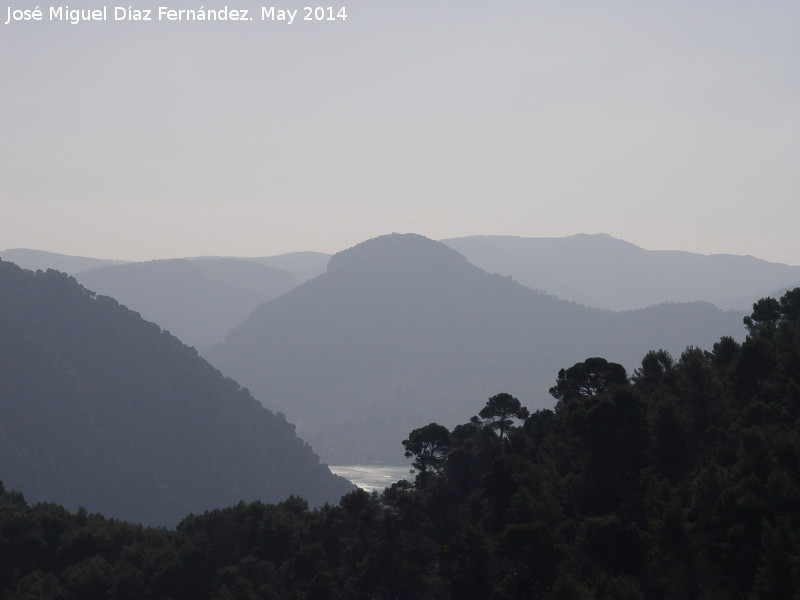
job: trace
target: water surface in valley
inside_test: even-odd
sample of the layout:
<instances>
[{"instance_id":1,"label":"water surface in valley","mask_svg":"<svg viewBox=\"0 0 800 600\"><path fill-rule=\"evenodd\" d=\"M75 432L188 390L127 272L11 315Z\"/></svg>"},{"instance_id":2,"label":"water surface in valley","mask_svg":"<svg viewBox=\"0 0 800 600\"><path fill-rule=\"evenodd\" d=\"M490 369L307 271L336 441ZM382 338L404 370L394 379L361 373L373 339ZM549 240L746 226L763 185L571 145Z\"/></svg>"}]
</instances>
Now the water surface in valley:
<instances>
[{"instance_id":1,"label":"water surface in valley","mask_svg":"<svg viewBox=\"0 0 800 600\"><path fill-rule=\"evenodd\" d=\"M413 475L409 473L410 465L387 465L379 463L367 465L346 465L328 466L332 472L349 480L359 487L370 492L374 491L381 492L385 488L402 479L413 480Z\"/></svg>"}]
</instances>

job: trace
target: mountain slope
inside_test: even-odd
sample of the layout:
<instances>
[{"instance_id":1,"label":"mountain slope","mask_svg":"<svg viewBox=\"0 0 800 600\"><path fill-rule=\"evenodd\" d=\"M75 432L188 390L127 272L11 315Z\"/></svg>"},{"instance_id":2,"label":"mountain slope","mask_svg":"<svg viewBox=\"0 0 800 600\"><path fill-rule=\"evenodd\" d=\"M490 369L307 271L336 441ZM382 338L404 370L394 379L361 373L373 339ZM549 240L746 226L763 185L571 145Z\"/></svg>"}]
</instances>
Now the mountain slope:
<instances>
[{"instance_id":1,"label":"mountain slope","mask_svg":"<svg viewBox=\"0 0 800 600\"><path fill-rule=\"evenodd\" d=\"M197 258L193 259L168 259L101 267L80 273L76 277L83 285L101 294L108 295L177 336L186 343L202 350L222 340L228 331L242 322L261 303L285 293L294 287L294 277L287 272L249 260L230 258Z\"/></svg>"},{"instance_id":2,"label":"mountain slope","mask_svg":"<svg viewBox=\"0 0 800 600\"><path fill-rule=\"evenodd\" d=\"M198 512L244 500L280 501L292 493L306 497L313 505L336 500L352 486L330 473L307 444L295 436L294 426L264 408L235 382L226 378L176 338L107 297L94 295L65 274L54 271L34 273L0 260L0 477L8 487L22 491L30 501L48 500L142 523L170 525L190 512Z\"/></svg>"},{"instance_id":3,"label":"mountain slope","mask_svg":"<svg viewBox=\"0 0 800 600\"><path fill-rule=\"evenodd\" d=\"M601 356L633 367L648 350L668 344L667 349L679 353L689 344L710 345L722 335L741 330L742 313L725 313L706 303L660 306L624 313L590 309L527 288L504 276L486 274L446 245L415 235L391 235L373 239L331 257L326 273L265 304L209 353L210 361L247 386L271 408L283 411L330 464L376 460L397 461L403 451L400 443L412 428L434 420L450 425L471 411L477 412L489 396L502 391L512 392L531 406L551 405L547 391L560 369L591 356Z\"/></svg>"},{"instance_id":4,"label":"mountain slope","mask_svg":"<svg viewBox=\"0 0 800 600\"><path fill-rule=\"evenodd\" d=\"M463 254L471 262L484 270L512 276L524 285L552 293L562 298L597 307L618 310L640 308L667 301L686 302L701 300L711 302L721 307L749 311L754 301L777 289L789 287L800 279L800 267L767 262L749 256L707 255L678 251L649 251L603 234L591 235L582 234L561 238L527 238L508 236L474 236L442 240L447 245Z\"/></svg>"}]
</instances>

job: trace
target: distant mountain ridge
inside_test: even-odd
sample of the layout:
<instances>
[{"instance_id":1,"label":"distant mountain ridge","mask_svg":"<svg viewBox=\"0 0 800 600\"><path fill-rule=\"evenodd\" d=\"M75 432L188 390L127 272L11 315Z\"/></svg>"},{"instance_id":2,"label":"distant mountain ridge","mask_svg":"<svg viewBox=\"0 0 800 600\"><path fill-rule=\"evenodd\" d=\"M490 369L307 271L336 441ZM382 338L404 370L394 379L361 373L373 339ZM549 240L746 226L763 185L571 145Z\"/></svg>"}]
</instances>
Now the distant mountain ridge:
<instances>
[{"instance_id":1,"label":"distant mountain ridge","mask_svg":"<svg viewBox=\"0 0 800 600\"><path fill-rule=\"evenodd\" d=\"M60 271L29 272L7 261L0 261L0 478L6 486L23 492L30 501L51 501L141 523L171 526L188 514L247 500L281 501L291 494L303 496L313 505L334 502L353 488L349 482L332 474L284 418L269 411L231 379L227 379L189 347L110 298L94 294Z\"/></svg>"},{"instance_id":2,"label":"distant mountain ridge","mask_svg":"<svg viewBox=\"0 0 800 600\"><path fill-rule=\"evenodd\" d=\"M259 262L268 266L286 271L293 275L297 284L301 284L310 279L325 272L331 255L313 251L301 251L299 252L292 252L279 255L260 257L249 257L244 259Z\"/></svg>"},{"instance_id":3,"label":"distant mountain ridge","mask_svg":"<svg viewBox=\"0 0 800 600\"><path fill-rule=\"evenodd\" d=\"M479 409L490 395L503 391L513 393L535 408L553 403L547 392L559 369L594 355L635 367L647 351L663 346L678 354L688 345L710 346L722 335L743 335L742 313L724 312L707 303L669 304L620 313L588 308L525 287L509 278L484 272L447 245L413 234L394 234L369 240L333 256L324 274L263 305L207 354L212 362L255 392L271 409L284 411L322 456L334 464L356 463L366 460L397 460L405 434L418 424L436 420L449 425L464 414Z\"/></svg>"},{"instance_id":4,"label":"distant mountain ridge","mask_svg":"<svg viewBox=\"0 0 800 600\"><path fill-rule=\"evenodd\" d=\"M50 268L70 274L92 290L111 297L172 333L188 344L202 351L221 341L230 329L240 324L261 303L285 293L295 286L324 272L330 255L317 252L295 252L273 256L237 258L227 257L194 257L131 262L79 257L28 249L13 249L0 252L0 257L31 270L46 270Z\"/></svg>"},{"instance_id":5,"label":"distant mountain ridge","mask_svg":"<svg viewBox=\"0 0 800 600\"><path fill-rule=\"evenodd\" d=\"M39 250L18 248L0 251L0 259L14 263L23 268L35 271L53 269L73 275L85 270L102 266L124 264L128 261L93 258L62 254Z\"/></svg>"},{"instance_id":6,"label":"distant mountain ridge","mask_svg":"<svg viewBox=\"0 0 800 600\"><path fill-rule=\"evenodd\" d=\"M478 235L440 240L464 255L469 261L487 272L511 276L523 285L592 307L620 310L641 308L668 301L679 302L708 301L725 310L749 311L755 301L762 297L778 296L800 284L800 266L773 263L750 256L723 254L707 255L677 250L648 250L605 234L578 234L564 237L546 238L494 235ZM29 249L10 249L0 252L1 257L33 270L53 268L75 275L90 268L127 262L65 255ZM183 259L235 258L256 262L291 273L298 285L324 272L330 255L318 252L306 251L259 257L200 257Z\"/></svg>"},{"instance_id":7,"label":"distant mountain ridge","mask_svg":"<svg viewBox=\"0 0 800 600\"><path fill-rule=\"evenodd\" d=\"M530 238L510 236L472 236L442 240L446 244L460 252L471 262L484 270L510 276L524 285L590 306L618 310L641 308L667 301L688 302L699 300L711 302L722 308L749 311L754 301L783 289L794 287L800 280L800 267L768 262L753 257L723 254L707 255L681 251L650 251L604 234L580 234L561 238Z\"/></svg>"},{"instance_id":8,"label":"distant mountain ridge","mask_svg":"<svg viewBox=\"0 0 800 600\"><path fill-rule=\"evenodd\" d=\"M198 258L194 259L169 259L99 267L79 273L76 277L82 284L98 293L110 296L177 336L184 342L202 351L222 340L228 331L242 322L263 302L286 293L296 285L291 273L254 261L230 258Z\"/></svg>"},{"instance_id":9,"label":"distant mountain ridge","mask_svg":"<svg viewBox=\"0 0 800 600\"><path fill-rule=\"evenodd\" d=\"M134 262L153 262L151 261L127 261L75 256L33 249L16 248L0 251L0 258L14 263L23 268L35 271L53 269L73 275L102 266L127 264ZM195 260L218 259L237 259L256 262L292 274L297 285L318 275L325 271L330 255L325 253L313 251L299 251L276 255L252 257L208 256L155 259L159 260Z\"/></svg>"}]
</instances>

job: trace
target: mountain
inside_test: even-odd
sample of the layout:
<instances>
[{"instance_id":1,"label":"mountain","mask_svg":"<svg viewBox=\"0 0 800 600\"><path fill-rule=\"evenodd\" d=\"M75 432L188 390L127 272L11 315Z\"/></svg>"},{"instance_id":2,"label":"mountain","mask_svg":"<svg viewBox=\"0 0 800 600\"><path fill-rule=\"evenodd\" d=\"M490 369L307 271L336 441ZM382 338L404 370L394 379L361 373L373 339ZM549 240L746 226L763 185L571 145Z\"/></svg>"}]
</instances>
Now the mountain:
<instances>
[{"instance_id":1,"label":"mountain","mask_svg":"<svg viewBox=\"0 0 800 600\"><path fill-rule=\"evenodd\" d=\"M98 293L109 295L149 320L168 330L186 343L202 350L222 340L227 332L242 322L263 302L286 293L295 286L294 278L290 273L249 260L230 258L197 258L158 260L101 267L79 273L76 277L82 284Z\"/></svg>"},{"instance_id":2,"label":"mountain","mask_svg":"<svg viewBox=\"0 0 800 600\"><path fill-rule=\"evenodd\" d=\"M114 517L148 524L173 525L189 512L199 512L245 500L281 501L291 494L301 495L315 505L335 501L353 486L330 472L282 415L274 415L232 380L225 377L176 338L110 298L92 293L65 274L51 270L34 273L0 260L0 477L7 487L23 492L30 501L54 501L74 509L80 506Z\"/></svg>"},{"instance_id":3,"label":"mountain","mask_svg":"<svg viewBox=\"0 0 800 600\"><path fill-rule=\"evenodd\" d=\"M294 275L296 283L300 284L325 272L330 256L331 255L319 252L308 251L294 252L273 256L246 259L260 262L268 266L286 271Z\"/></svg>"},{"instance_id":4,"label":"mountain","mask_svg":"<svg viewBox=\"0 0 800 600\"><path fill-rule=\"evenodd\" d=\"M724 334L743 334L742 313L724 312L707 303L667 304L621 313L588 308L527 288L508 277L484 272L452 248L420 236L395 234L372 239L333 256L324 274L263 305L207 355L216 366L251 389L268 407L285 412L301 433L331 465L381 460L397 463L402 454L401 442L413 428L433 420L450 426L467 414L475 414L491 395L504 391L514 394L533 408L553 405L547 390L555 381L558 370L595 355L634 368L648 350L663 347L677 354L691 344L708 347Z\"/></svg>"},{"instance_id":5,"label":"mountain","mask_svg":"<svg viewBox=\"0 0 800 600\"><path fill-rule=\"evenodd\" d=\"M666 301L687 302L700 300L714 303L722 308L749 311L755 301L777 290L795 286L800 279L800 267L768 262L753 257L723 254L705 255L680 251L650 251L604 234L589 235L580 234L561 238L530 238L507 236L474 236L442 240L445 244L463 254L470 262L487 271L511 276L524 285L547 291L561 298L595 307L619 310L641 308Z\"/></svg>"},{"instance_id":6,"label":"mountain","mask_svg":"<svg viewBox=\"0 0 800 600\"><path fill-rule=\"evenodd\" d=\"M12 262L23 268L33 270L46 270L50 268L73 275L85 270L107 265L124 264L124 261L102 259L74 256L32 249L8 249L0 252L0 259Z\"/></svg>"},{"instance_id":7,"label":"mountain","mask_svg":"<svg viewBox=\"0 0 800 600\"><path fill-rule=\"evenodd\" d=\"M761 293L724 299L715 302L716 305L723 309L736 309L741 306L748 306L752 308L753 303L762 298L779 298L789 291L796 288L800 287L800 278L789 285L784 285L779 288L774 288L760 292Z\"/></svg>"}]
</instances>

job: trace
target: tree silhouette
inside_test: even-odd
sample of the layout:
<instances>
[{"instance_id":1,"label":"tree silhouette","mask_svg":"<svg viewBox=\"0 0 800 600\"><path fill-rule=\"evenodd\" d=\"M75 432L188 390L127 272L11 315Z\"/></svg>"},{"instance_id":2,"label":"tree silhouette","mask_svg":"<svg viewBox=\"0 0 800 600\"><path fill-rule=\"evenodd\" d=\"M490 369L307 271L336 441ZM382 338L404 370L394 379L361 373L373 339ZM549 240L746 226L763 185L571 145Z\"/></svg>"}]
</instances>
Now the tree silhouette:
<instances>
[{"instance_id":1,"label":"tree silhouette","mask_svg":"<svg viewBox=\"0 0 800 600\"><path fill-rule=\"evenodd\" d=\"M479 416L486 421L489 427L497 430L501 439L505 437L508 431L513 425L513 419L525 420L529 416L529 412L527 408L523 407L518 399L506 393L502 393L494 396L489 399L483 409L480 411Z\"/></svg>"},{"instance_id":2,"label":"tree silhouette","mask_svg":"<svg viewBox=\"0 0 800 600\"><path fill-rule=\"evenodd\" d=\"M603 393L612 386L627 383L626 369L621 365L599 357L591 357L566 369L561 369L558 374L556 386L550 388L549 393L559 400L570 400L597 396Z\"/></svg>"},{"instance_id":3,"label":"tree silhouette","mask_svg":"<svg viewBox=\"0 0 800 600\"><path fill-rule=\"evenodd\" d=\"M405 449L406 458L415 457L412 466L419 471L418 480L425 480L429 474L440 474L445 464L447 456L452 448L450 432L447 428L436 423L432 423L428 425L414 430L409 434L409 438L402 442Z\"/></svg>"},{"instance_id":4,"label":"tree silhouette","mask_svg":"<svg viewBox=\"0 0 800 600\"><path fill-rule=\"evenodd\" d=\"M751 336L763 335L769 337L773 334L782 315L781 304L776 298L763 298L753 304L753 310L751 315L744 317L743 321Z\"/></svg>"}]
</instances>

